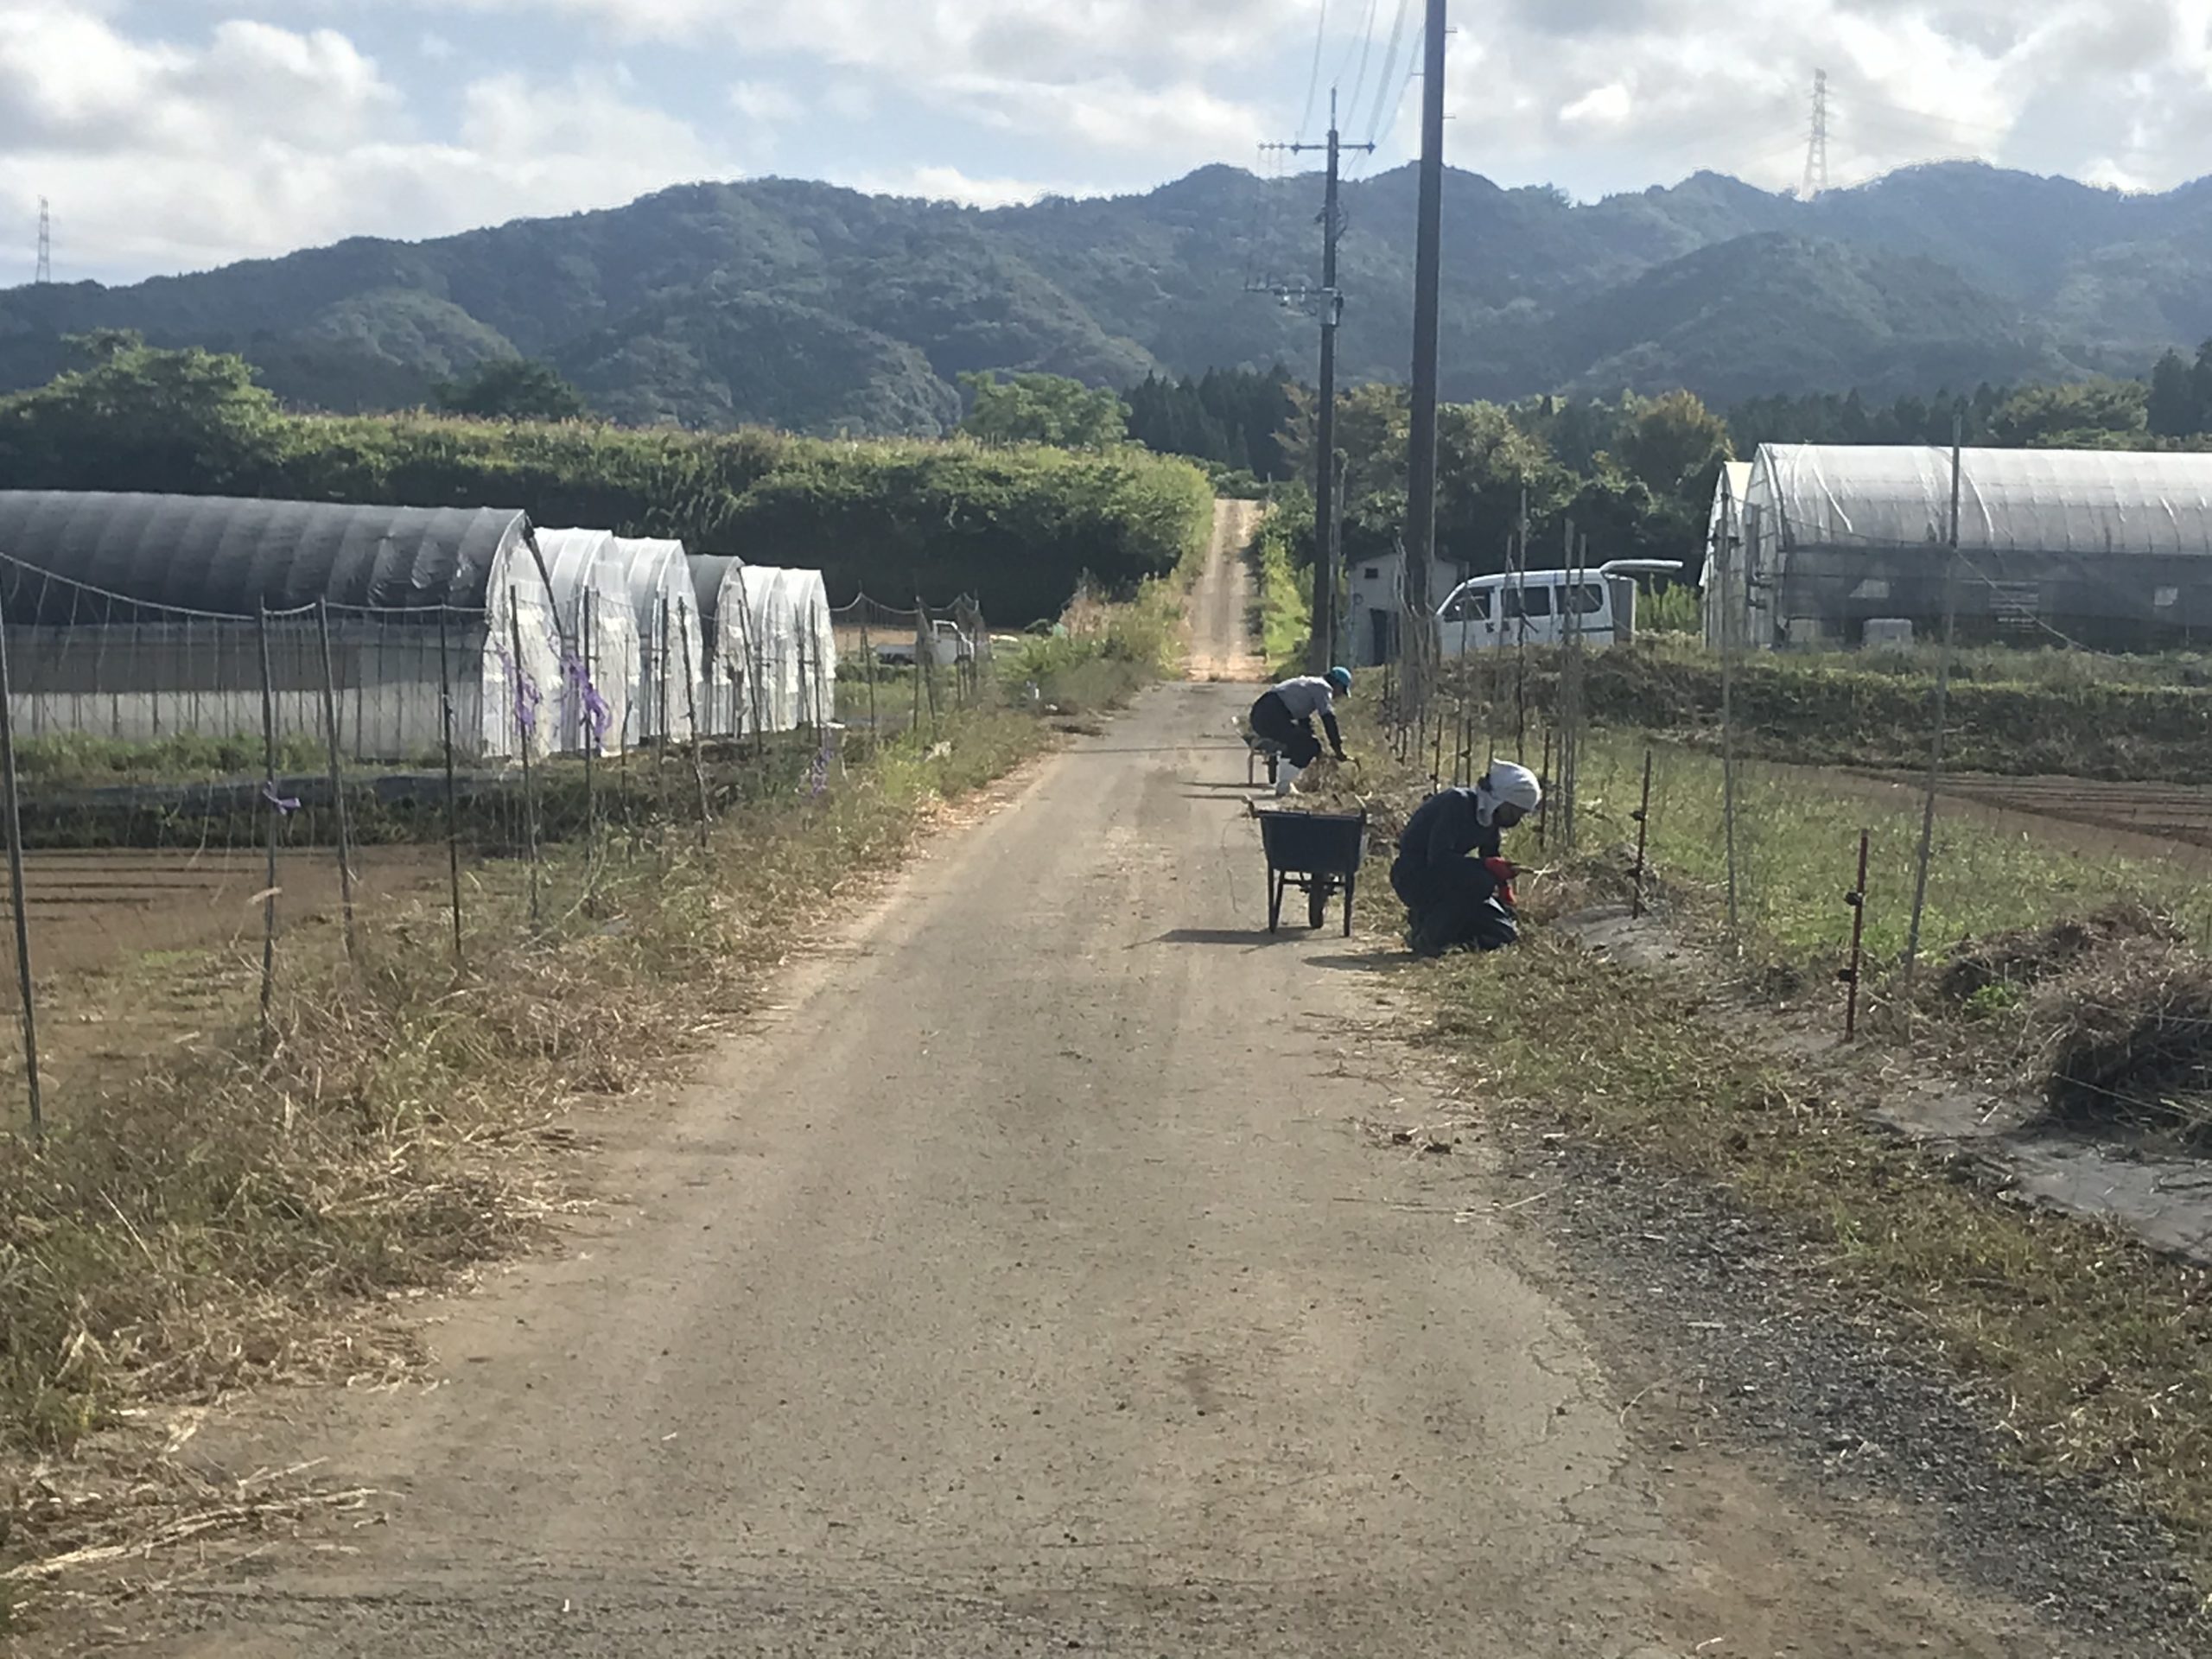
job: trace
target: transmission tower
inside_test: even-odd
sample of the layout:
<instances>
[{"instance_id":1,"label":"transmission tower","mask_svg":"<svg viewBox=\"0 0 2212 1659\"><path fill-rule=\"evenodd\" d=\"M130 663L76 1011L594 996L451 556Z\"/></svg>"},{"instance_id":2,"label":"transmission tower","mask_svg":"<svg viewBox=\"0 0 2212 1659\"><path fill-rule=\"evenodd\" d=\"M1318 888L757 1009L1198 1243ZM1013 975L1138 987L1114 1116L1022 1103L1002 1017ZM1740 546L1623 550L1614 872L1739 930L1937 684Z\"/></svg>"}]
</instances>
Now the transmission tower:
<instances>
[{"instance_id":1,"label":"transmission tower","mask_svg":"<svg viewBox=\"0 0 2212 1659\"><path fill-rule=\"evenodd\" d=\"M1811 122L1802 197L1809 200L1829 188L1828 151L1828 78L1824 69L1815 73Z\"/></svg>"},{"instance_id":2,"label":"transmission tower","mask_svg":"<svg viewBox=\"0 0 2212 1659\"><path fill-rule=\"evenodd\" d=\"M45 197L39 200L39 218L35 283L41 285L51 283L52 278L51 216L49 203Z\"/></svg>"}]
</instances>

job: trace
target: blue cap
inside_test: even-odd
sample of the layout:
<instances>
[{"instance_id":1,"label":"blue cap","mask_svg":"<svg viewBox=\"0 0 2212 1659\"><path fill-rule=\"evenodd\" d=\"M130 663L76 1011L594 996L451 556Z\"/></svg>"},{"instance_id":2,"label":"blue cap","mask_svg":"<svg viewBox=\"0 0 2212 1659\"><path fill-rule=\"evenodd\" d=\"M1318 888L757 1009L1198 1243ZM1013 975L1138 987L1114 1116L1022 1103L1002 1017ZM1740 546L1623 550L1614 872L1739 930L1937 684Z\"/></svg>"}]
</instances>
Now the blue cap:
<instances>
[{"instance_id":1,"label":"blue cap","mask_svg":"<svg viewBox=\"0 0 2212 1659\"><path fill-rule=\"evenodd\" d=\"M1325 677L1332 688L1340 695L1346 694L1350 691L1352 683L1352 675L1347 668L1339 665L1330 668Z\"/></svg>"}]
</instances>

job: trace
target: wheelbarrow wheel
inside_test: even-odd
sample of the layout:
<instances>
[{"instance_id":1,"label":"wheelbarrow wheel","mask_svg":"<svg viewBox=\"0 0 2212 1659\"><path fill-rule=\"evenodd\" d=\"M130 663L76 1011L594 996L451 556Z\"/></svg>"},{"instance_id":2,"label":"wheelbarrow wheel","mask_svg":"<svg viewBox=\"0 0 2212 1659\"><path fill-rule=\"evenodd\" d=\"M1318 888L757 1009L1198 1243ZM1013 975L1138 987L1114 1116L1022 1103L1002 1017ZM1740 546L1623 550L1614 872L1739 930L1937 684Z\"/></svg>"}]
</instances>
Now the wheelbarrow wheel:
<instances>
[{"instance_id":1,"label":"wheelbarrow wheel","mask_svg":"<svg viewBox=\"0 0 2212 1659\"><path fill-rule=\"evenodd\" d=\"M1332 895L1333 880L1325 876L1312 877L1308 889L1308 929L1318 931L1325 925L1330 900Z\"/></svg>"}]
</instances>

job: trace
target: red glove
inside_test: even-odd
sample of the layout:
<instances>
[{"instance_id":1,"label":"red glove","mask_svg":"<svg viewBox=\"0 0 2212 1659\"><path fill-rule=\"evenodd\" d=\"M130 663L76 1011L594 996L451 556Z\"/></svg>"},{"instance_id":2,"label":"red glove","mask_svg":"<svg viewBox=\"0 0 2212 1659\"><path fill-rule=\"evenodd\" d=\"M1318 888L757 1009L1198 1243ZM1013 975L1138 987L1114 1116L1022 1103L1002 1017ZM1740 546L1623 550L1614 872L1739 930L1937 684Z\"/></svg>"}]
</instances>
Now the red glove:
<instances>
[{"instance_id":1,"label":"red glove","mask_svg":"<svg viewBox=\"0 0 2212 1659\"><path fill-rule=\"evenodd\" d=\"M1516 867L1503 857L1491 857L1482 861L1483 866L1497 885L1497 896L1510 907L1517 906L1512 885L1518 873Z\"/></svg>"}]
</instances>

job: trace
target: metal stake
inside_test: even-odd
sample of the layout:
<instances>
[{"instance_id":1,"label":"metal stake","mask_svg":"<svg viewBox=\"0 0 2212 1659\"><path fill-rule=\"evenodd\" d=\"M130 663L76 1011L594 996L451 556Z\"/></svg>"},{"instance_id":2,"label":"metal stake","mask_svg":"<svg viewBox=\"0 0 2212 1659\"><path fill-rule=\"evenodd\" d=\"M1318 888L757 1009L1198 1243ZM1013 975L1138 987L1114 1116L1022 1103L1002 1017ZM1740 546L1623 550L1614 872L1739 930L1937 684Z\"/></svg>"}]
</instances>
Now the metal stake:
<instances>
[{"instance_id":1,"label":"metal stake","mask_svg":"<svg viewBox=\"0 0 2212 1659\"><path fill-rule=\"evenodd\" d=\"M322 699L337 836L337 850L345 944L349 962L358 958L353 877L350 867L350 826L343 785L334 664L327 600L317 600L316 614L323 675Z\"/></svg>"},{"instance_id":2,"label":"metal stake","mask_svg":"<svg viewBox=\"0 0 2212 1659\"><path fill-rule=\"evenodd\" d=\"M1869 860L1870 833L1863 829L1859 842L1856 881L1853 889L1846 896L1846 902L1853 910L1853 921L1849 965L1842 975L1847 987L1847 1011L1844 1036L1847 1042L1855 1039L1862 970L1864 925Z\"/></svg>"},{"instance_id":3,"label":"metal stake","mask_svg":"<svg viewBox=\"0 0 2212 1659\"><path fill-rule=\"evenodd\" d=\"M1643 766L1640 806L1633 816L1637 826L1637 842L1633 879L1632 918L1640 918L1643 915L1649 820L1653 768L1653 751L1648 747Z\"/></svg>"},{"instance_id":4,"label":"metal stake","mask_svg":"<svg viewBox=\"0 0 2212 1659\"><path fill-rule=\"evenodd\" d=\"M7 844L30 1121L35 1141L43 1144L44 1126L29 931L27 915L26 887L12 709L12 691L4 617L0 619L0 790L3 790Z\"/></svg>"}]
</instances>

